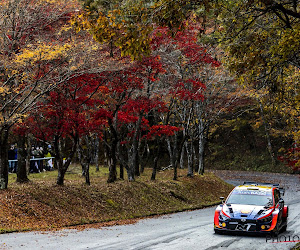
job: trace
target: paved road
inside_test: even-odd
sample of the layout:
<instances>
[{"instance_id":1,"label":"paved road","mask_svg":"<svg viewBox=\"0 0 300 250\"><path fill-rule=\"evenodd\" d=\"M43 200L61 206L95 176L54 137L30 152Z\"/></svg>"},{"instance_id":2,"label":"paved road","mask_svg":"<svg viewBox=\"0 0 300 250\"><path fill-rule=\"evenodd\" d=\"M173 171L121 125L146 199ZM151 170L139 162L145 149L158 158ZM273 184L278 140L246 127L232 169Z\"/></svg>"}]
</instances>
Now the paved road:
<instances>
[{"instance_id":1,"label":"paved road","mask_svg":"<svg viewBox=\"0 0 300 250\"><path fill-rule=\"evenodd\" d=\"M109 227L98 229L87 229L83 231L71 230L66 230L55 232L42 232L16 233L0 235L0 249L47 249L51 250L80 249L113 250L140 249L175 250L228 249L289 249L296 243L272 243L270 239L267 243L265 237L258 237L226 235L215 235L213 231L213 223L214 207L205 209L188 212L179 213L155 218L142 220L135 224ZM287 175L249 173L245 176L241 173L234 172L228 175L228 172L218 172L218 174L233 184L239 184L245 179L250 180L260 178L264 178L268 180L280 182L286 189L285 199L290 208L288 227L288 231L283 235L294 237L300 236L300 190L299 177ZM280 240L284 240L282 233Z\"/></svg>"}]
</instances>

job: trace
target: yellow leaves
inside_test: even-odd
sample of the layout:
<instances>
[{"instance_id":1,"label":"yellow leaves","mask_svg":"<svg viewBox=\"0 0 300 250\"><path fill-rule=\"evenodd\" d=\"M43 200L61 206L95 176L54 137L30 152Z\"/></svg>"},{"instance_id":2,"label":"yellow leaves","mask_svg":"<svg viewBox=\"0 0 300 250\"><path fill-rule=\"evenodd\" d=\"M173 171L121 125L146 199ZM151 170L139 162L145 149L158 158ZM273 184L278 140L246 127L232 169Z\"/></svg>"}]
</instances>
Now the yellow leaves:
<instances>
[{"instance_id":1,"label":"yellow leaves","mask_svg":"<svg viewBox=\"0 0 300 250\"><path fill-rule=\"evenodd\" d=\"M50 3L51 4L59 2L56 0L40 0L38 1L40 5L41 4Z\"/></svg>"},{"instance_id":2,"label":"yellow leaves","mask_svg":"<svg viewBox=\"0 0 300 250\"><path fill-rule=\"evenodd\" d=\"M296 51L299 51L300 47L300 35L299 37L300 29L300 25L294 25L296 26L292 28L294 29L288 29L282 30L280 35L280 39L277 44L275 44L272 48L273 53L279 53L283 58L281 59L285 60L288 59L290 55Z\"/></svg>"},{"instance_id":3,"label":"yellow leaves","mask_svg":"<svg viewBox=\"0 0 300 250\"><path fill-rule=\"evenodd\" d=\"M72 48L69 44L59 45L51 45L39 44L36 49L33 50L29 49L24 49L22 53L16 57L16 63L21 64L28 62L33 65L34 64L38 61L49 61L65 57L68 55L68 51Z\"/></svg>"},{"instance_id":4,"label":"yellow leaves","mask_svg":"<svg viewBox=\"0 0 300 250\"><path fill-rule=\"evenodd\" d=\"M153 28L151 22L149 22L149 16L147 12L149 6L143 6L143 4L138 1L133 4L127 4L120 6L116 5L113 9L102 8L96 13L83 12L72 19L71 23L76 29L76 31L85 30L92 34L94 40L102 44L109 44L109 47L112 51L114 47L118 47L121 52L121 56L130 56L132 60L141 58L142 55L148 55L150 51L150 35Z\"/></svg>"},{"instance_id":5,"label":"yellow leaves","mask_svg":"<svg viewBox=\"0 0 300 250\"><path fill-rule=\"evenodd\" d=\"M70 21L70 25L75 28L76 33L77 32L80 32L82 30L90 30L92 26L88 18L88 13L82 13L72 17Z\"/></svg>"},{"instance_id":6,"label":"yellow leaves","mask_svg":"<svg viewBox=\"0 0 300 250\"><path fill-rule=\"evenodd\" d=\"M38 5L36 4L42 5L49 4L59 6L65 4L69 6L75 7L79 7L79 5L77 1L75 0L35 0L35 3L33 4Z\"/></svg>"},{"instance_id":7,"label":"yellow leaves","mask_svg":"<svg viewBox=\"0 0 300 250\"><path fill-rule=\"evenodd\" d=\"M0 87L0 96L3 92L4 94L7 90L8 89L4 87Z\"/></svg>"},{"instance_id":8,"label":"yellow leaves","mask_svg":"<svg viewBox=\"0 0 300 250\"><path fill-rule=\"evenodd\" d=\"M70 25L66 25L62 27L58 34L61 35L63 31L64 32L74 29L73 28L75 27L73 26L69 24Z\"/></svg>"}]
</instances>

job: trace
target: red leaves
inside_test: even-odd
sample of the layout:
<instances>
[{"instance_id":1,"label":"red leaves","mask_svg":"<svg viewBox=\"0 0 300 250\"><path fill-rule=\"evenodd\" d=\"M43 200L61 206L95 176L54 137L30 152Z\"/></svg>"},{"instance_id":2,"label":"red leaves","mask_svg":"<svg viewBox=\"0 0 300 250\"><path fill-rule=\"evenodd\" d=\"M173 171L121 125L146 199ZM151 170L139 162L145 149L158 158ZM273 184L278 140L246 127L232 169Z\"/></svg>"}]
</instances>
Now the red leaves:
<instances>
[{"instance_id":1,"label":"red leaves","mask_svg":"<svg viewBox=\"0 0 300 250\"><path fill-rule=\"evenodd\" d=\"M146 136L147 139L151 139L157 137L157 136L160 137L164 135L165 136L172 136L176 133L175 132L182 130L179 128L174 126L168 125L155 125L151 127L147 135Z\"/></svg>"},{"instance_id":2,"label":"red leaves","mask_svg":"<svg viewBox=\"0 0 300 250\"><path fill-rule=\"evenodd\" d=\"M156 106L156 103L154 103L149 99L145 97L141 96L139 98L133 99L128 100L126 104L124 105L123 110L127 112L140 113L140 112L147 113Z\"/></svg>"},{"instance_id":3,"label":"red leaves","mask_svg":"<svg viewBox=\"0 0 300 250\"><path fill-rule=\"evenodd\" d=\"M300 159L300 147L297 146L297 145L293 145L295 146L287 150L287 153L283 156L279 156L278 159L283 162L284 162L295 171L299 170L300 169L299 165Z\"/></svg>"},{"instance_id":4,"label":"red leaves","mask_svg":"<svg viewBox=\"0 0 300 250\"><path fill-rule=\"evenodd\" d=\"M204 47L197 43L197 37L199 32L199 28L194 25L189 25L191 26L186 27L181 31L177 32L175 37L172 37L168 28L164 27L165 28L158 28L154 31L152 41L152 46L153 50L157 49L161 46L168 46L172 45L176 46L189 61L188 64L210 64L215 67L220 67L221 63L210 55Z\"/></svg>"},{"instance_id":5,"label":"red leaves","mask_svg":"<svg viewBox=\"0 0 300 250\"><path fill-rule=\"evenodd\" d=\"M47 138L48 139L54 136L65 137L75 133L81 135L94 131L106 125L106 120L110 113L103 109L94 110L96 107L103 104L103 100L99 99L96 93L98 94L102 93L106 94L108 88L100 88L103 83L103 79L102 76L91 74L86 74L78 76L72 76L69 81L67 81L54 91L50 92L44 103L40 103L39 107L36 111L31 113L31 117L27 118L27 124L30 124L31 132L38 138L43 139Z\"/></svg>"},{"instance_id":6,"label":"red leaves","mask_svg":"<svg viewBox=\"0 0 300 250\"><path fill-rule=\"evenodd\" d=\"M202 46L197 43L197 29L192 27L178 31L175 36L171 36L168 28L159 28L153 32L152 48L156 49L162 46L168 47L172 50L180 52L179 57L171 57L177 62L171 62L175 67L170 66L158 55L146 57L139 61L124 65L121 69L114 71L107 71L97 74L90 74L74 75L54 92L50 92L48 98L32 116L31 126L33 131L38 137L45 136L49 138L55 135L68 136L76 131L80 135L93 131L100 133L106 127L109 120L117 124L116 129L118 133L125 133L120 136L126 141L131 141L130 137L139 129L146 139L150 139L157 136L171 136L181 128L168 125L158 125L161 121L156 114L169 111L166 105L170 99L175 98L186 101L203 101L205 86L197 77L198 67L204 64L219 65L217 61L210 56ZM159 81L164 73L168 79ZM154 113L151 121L148 116L150 112ZM180 63L180 71L176 67ZM188 67L194 67L190 72ZM173 73L165 71L171 69Z\"/></svg>"},{"instance_id":7,"label":"red leaves","mask_svg":"<svg viewBox=\"0 0 300 250\"><path fill-rule=\"evenodd\" d=\"M127 112L119 111L118 114L118 122L121 122L122 124L126 123L124 124L135 123L138 119L138 117L129 112ZM120 123L119 124L120 126Z\"/></svg>"},{"instance_id":8,"label":"red leaves","mask_svg":"<svg viewBox=\"0 0 300 250\"><path fill-rule=\"evenodd\" d=\"M175 89L171 91L175 96L181 100L199 100L203 101L204 100L203 91L206 87L202 82L190 79L187 79L189 80L179 82L175 85Z\"/></svg>"}]
</instances>

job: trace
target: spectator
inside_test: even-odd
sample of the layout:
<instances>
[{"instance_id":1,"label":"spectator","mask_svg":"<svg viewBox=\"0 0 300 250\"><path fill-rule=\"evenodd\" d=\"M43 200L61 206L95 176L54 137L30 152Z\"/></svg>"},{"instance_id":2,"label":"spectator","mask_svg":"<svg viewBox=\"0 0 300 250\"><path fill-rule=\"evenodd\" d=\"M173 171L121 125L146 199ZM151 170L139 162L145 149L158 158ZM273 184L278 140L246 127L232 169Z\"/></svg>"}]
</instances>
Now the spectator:
<instances>
[{"instance_id":1,"label":"spectator","mask_svg":"<svg viewBox=\"0 0 300 250\"><path fill-rule=\"evenodd\" d=\"M31 153L30 169L30 173L40 173L40 170L38 166L37 160L33 160L33 159L38 158L38 153L34 146L32 146Z\"/></svg>"},{"instance_id":2,"label":"spectator","mask_svg":"<svg viewBox=\"0 0 300 250\"><path fill-rule=\"evenodd\" d=\"M17 163L18 156L17 151L17 145L15 145L14 148L14 161L15 159L14 164L14 173L18 172L17 171L17 169L18 163L17 165L18 161Z\"/></svg>"},{"instance_id":3,"label":"spectator","mask_svg":"<svg viewBox=\"0 0 300 250\"><path fill-rule=\"evenodd\" d=\"M50 159L51 156L51 154L48 150L48 152L45 156L45 158L50 158L47 160L46 161L46 165L45 163L46 167L46 170L50 170L49 171L53 170L53 162L51 157Z\"/></svg>"},{"instance_id":4,"label":"spectator","mask_svg":"<svg viewBox=\"0 0 300 250\"><path fill-rule=\"evenodd\" d=\"M43 158L44 156L43 152L43 148L42 147L38 147L37 146L36 151L37 158ZM43 160L38 160L37 162L39 170L40 170L40 172L44 171Z\"/></svg>"},{"instance_id":5,"label":"spectator","mask_svg":"<svg viewBox=\"0 0 300 250\"><path fill-rule=\"evenodd\" d=\"M15 172L16 169L15 168L16 161L14 161L15 159L15 154L14 145L11 145L11 146L8 152L9 168L9 173L11 173Z\"/></svg>"}]
</instances>

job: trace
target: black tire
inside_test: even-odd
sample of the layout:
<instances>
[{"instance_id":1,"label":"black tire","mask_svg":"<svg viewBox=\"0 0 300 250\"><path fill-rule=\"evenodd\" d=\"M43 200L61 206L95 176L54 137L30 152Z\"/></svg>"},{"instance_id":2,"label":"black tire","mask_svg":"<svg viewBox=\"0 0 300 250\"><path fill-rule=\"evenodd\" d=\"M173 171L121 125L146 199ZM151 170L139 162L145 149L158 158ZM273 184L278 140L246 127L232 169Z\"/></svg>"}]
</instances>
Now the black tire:
<instances>
[{"instance_id":1,"label":"black tire","mask_svg":"<svg viewBox=\"0 0 300 250\"><path fill-rule=\"evenodd\" d=\"M281 232L285 232L287 229L287 217L285 218L283 218L282 223L284 226L281 228Z\"/></svg>"},{"instance_id":2,"label":"black tire","mask_svg":"<svg viewBox=\"0 0 300 250\"><path fill-rule=\"evenodd\" d=\"M276 226L272 232L271 231L271 236L276 237L279 235L279 228L277 223Z\"/></svg>"}]
</instances>

